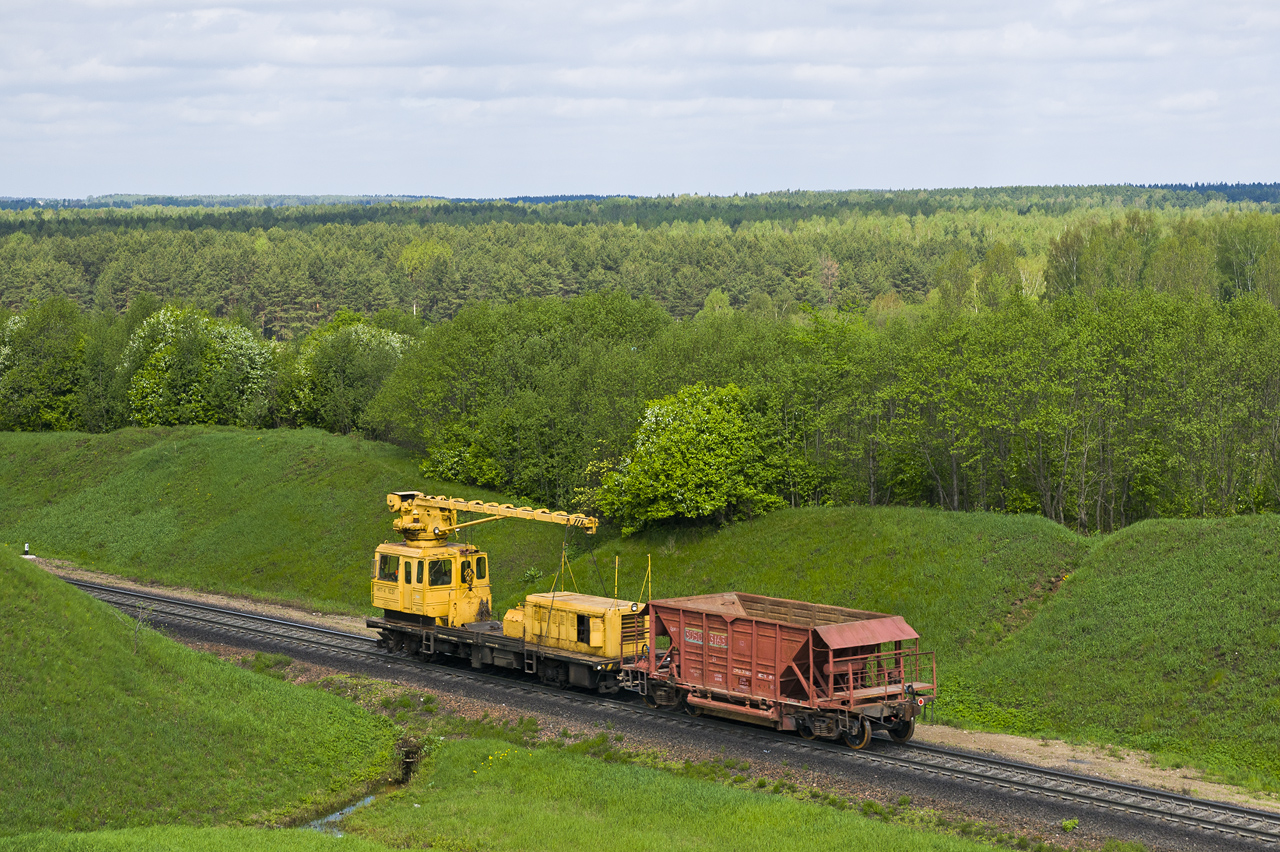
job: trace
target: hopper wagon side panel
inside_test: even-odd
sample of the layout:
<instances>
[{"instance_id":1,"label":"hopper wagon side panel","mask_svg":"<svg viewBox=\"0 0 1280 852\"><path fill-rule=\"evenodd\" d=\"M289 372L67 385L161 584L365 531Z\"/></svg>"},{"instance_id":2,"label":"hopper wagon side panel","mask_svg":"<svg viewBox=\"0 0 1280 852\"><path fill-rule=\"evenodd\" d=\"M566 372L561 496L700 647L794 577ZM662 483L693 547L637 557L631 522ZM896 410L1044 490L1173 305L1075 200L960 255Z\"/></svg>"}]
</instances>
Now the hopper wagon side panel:
<instances>
[{"instance_id":1,"label":"hopper wagon side panel","mask_svg":"<svg viewBox=\"0 0 1280 852\"><path fill-rule=\"evenodd\" d=\"M748 699L788 700L808 703L809 689L806 678L812 656L813 628L758 619L743 615L725 615L681 608L656 601L649 610L660 626L654 635L670 635L678 683L683 686L708 690Z\"/></svg>"}]
</instances>

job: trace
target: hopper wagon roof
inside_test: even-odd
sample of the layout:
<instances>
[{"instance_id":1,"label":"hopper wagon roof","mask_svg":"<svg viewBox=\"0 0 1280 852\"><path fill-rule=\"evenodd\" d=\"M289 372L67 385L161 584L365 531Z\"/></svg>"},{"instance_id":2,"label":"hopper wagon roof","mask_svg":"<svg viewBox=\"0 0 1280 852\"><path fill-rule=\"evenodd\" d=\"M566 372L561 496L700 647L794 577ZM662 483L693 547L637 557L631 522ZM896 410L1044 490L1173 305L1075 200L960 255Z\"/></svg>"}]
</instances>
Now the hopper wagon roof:
<instances>
[{"instance_id":1,"label":"hopper wagon roof","mask_svg":"<svg viewBox=\"0 0 1280 852\"><path fill-rule=\"evenodd\" d=\"M902 617L888 614L735 592L722 593L652 601L650 606L664 606L691 611L713 613L729 617L749 618L814 628L825 644L832 649L874 645L886 642L920 638Z\"/></svg>"}]
</instances>

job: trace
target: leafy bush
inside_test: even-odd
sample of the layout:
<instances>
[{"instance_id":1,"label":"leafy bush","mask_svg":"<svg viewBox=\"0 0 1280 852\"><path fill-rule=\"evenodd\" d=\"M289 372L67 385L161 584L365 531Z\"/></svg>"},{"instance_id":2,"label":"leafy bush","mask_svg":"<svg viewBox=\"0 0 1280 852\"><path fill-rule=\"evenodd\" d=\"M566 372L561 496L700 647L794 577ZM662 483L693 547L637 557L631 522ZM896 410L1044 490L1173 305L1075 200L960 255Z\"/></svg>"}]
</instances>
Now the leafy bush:
<instances>
[{"instance_id":1,"label":"leafy bush","mask_svg":"<svg viewBox=\"0 0 1280 852\"><path fill-rule=\"evenodd\" d=\"M147 319L133 335L122 357L119 369L129 376L128 398L131 421L142 426L177 425L181 424L267 426L269 410L268 390L274 377L274 347L238 325L214 320L197 311L169 305Z\"/></svg>"},{"instance_id":2,"label":"leafy bush","mask_svg":"<svg viewBox=\"0 0 1280 852\"><path fill-rule=\"evenodd\" d=\"M0 324L0 429L30 431L75 429L79 419L79 400L78 393L82 319L76 306L67 299L47 299L24 314L12 316Z\"/></svg>"},{"instance_id":3,"label":"leafy bush","mask_svg":"<svg viewBox=\"0 0 1280 852\"><path fill-rule=\"evenodd\" d=\"M764 450L766 439L746 408L742 391L734 385L711 389L700 383L648 404L638 430L631 455L621 460L617 470L605 473L596 500L601 511L621 522L623 535L628 535L649 524L670 518L698 519L713 517L721 522L752 517L783 506L782 500L770 492L773 477Z\"/></svg>"},{"instance_id":4,"label":"leafy bush","mask_svg":"<svg viewBox=\"0 0 1280 852\"><path fill-rule=\"evenodd\" d=\"M298 426L315 426L340 434L346 434L364 425L363 414L385 379L395 369L409 342L409 337L364 322L358 314L343 310L328 324L316 330L302 342L288 378L288 392L281 405L281 418Z\"/></svg>"}]
</instances>

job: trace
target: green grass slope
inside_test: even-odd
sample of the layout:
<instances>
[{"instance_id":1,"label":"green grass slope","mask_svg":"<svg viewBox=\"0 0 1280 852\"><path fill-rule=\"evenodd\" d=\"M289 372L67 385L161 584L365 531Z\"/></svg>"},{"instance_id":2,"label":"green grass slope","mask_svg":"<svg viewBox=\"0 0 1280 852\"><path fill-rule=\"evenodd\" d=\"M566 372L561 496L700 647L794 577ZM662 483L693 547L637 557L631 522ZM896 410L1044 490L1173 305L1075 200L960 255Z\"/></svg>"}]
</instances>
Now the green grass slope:
<instances>
[{"instance_id":1,"label":"green grass slope","mask_svg":"<svg viewBox=\"0 0 1280 852\"><path fill-rule=\"evenodd\" d=\"M123 430L103 435L67 433L0 433L0 542L20 547L30 541L34 553L70 559L83 566L137 579L209 590L301 601L314 608L356 610L369 607L369 560L376 544L394 537L384 495L394 490L417 490L483 500L499 499L490 492L423 480L412 454L392 446L310 430L245 431L227 428L183 427ZM550 525L505 521L484 527L478 541L488 549L500 576L519 576L540 561L556 563L564 530Z\"/></svg>"},{"instance_id":2,"label":"green grass slope","mask_svg":"<svg viewBox=\"0 0 1280 852\"><path fill-rule=\"evenodd\" d=\"M962 852L990 848L971 841L875 822L858 813L676 776L651 768L606 763L583 755L547 749L528 750L501 741L478 739L446 742L436 754L429 772L420 772L407 787L345 818L343 828L390 847L504 850L579 850L593 846L590 839L607 838L606 848L666 852L678 850L800 850L901 849L916 852Z\"/></svg>"},{"instance_id":3,"label":"green grass slope","mask_svg":"<svg viewBox=\"0 0 1280 852\"><path fill-rule=\"evenodd\" d=\"M943 720L992 729L1092 739L1150 749L1256 786L1280 787L1275 664L1280 523L1273 515L1218 521L1151 521L1106 537L1082 538L1042 518L888 507L787 510L723 529L657 531L623 539L574 533L573 575L581 592L613 594L614 558L620 562L619 595L638 598L647 560L651 555L655 598L736 589L905 615L937 653L943 694L936 711ZM413 456L393 447L311 431L186 428L123 431L104 436L0 434L0 540L132 577L216 590L302 600L313 606L357 610L367 607L369 554L375 544L392 537L384 493L402 488L508 502L497 494L420 479ZM497 610L551 585L565 531L559 527L511 520L475 528L471 538L492 554Z\"/></svg>"},{"instance_id":4,"label":"green grass slope","mask_svg":"<svg viewBox=\"0 0 1280 852\"><path fill-rule=\"evenodd\" d=\"M200 828L165 826L80 833L41 832L0 839L0 852L135 852L140 849L149 852L386 852L387 847L353 836L338 837L307 829L267 830L243 828Z\"/></svg>"},{"instance_id":5,"label":"green grass slope","mask_svg":"<svg viewBox=\"0 0 1280 852\"><path fill-rule=\"evenodd\" d=\"M391 724L329 694L299 688L217 661L145 629L137 633L114 611L4 549L0 548L0 715L0 835L47 829L69 831L175 823L204 825L273 820L345 803L392 767L396 734Z\"/></svg>"},{"instance_id":6,"label":"green grass slope","mask_svg":"<svg viewBox=\"0 0 1280 852\"><path fill-rule=\"evenodd\" d=\"M966 514L904 508L783 510L751 523L710 532L656 533L603 543L594 555L576 559L573 572L582 591L612 590L614 555L620 557L620 594L635 597L651 553L655 598L736 590L902 614L922 634L924 647L936 651L941 688L937 717L953 724L1032 735L1046 735L1120 744L1155 752L1168 762L1194 765L1226 779L1257 788L1280 790L1280 663L1280 516L1251 516L1209 521L1169 520L1143 522L1107 537L1082 538L1040 517ZM549 577L518 592L549 588Z\"/></svg>"},{"instance_id":7,"label":"green grass slope","mask_svg":"<svg viewBox=\"0 0 1280 852\"><path fill-rule=\"evenodd\" d=\"M968 656L954 673L960 681L952 694L953 714L988 726L1021 733L1047 732L1119 743L1163 754L1170 763L1191 763L1237 783L1280 791L1280 517L1272 515L1216 520L1148 521L1109 536L1062 585L1034 620L986 654Z\"/></svg>"}]
</instances>

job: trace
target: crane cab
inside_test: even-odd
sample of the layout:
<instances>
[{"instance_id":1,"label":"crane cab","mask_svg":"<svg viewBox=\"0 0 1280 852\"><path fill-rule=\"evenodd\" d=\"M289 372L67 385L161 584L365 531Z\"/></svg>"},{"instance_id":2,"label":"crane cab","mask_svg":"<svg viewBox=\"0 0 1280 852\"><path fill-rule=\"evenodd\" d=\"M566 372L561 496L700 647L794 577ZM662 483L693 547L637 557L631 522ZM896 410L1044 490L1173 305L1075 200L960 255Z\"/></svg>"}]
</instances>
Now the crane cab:
<instances>
[{"instance_id":1,"label":"crane cab","mask_svg":"<svg viewBox=\"0 0 1280 852\"><path fill-rule=\"evenodd\" d=\"M598 522L595 518L574 514L438 496L432 497L413 490L388 494L386 500L389 511L398 515L391 525L405 540L400 543L387 542L376 548L371 567L371 605L384 610L386 620L415 625L456 628L490 620L492 614L488 555L469 544L448 541L451 535L462 529L510 517L550 522L595 533ZM486 516L474 521L458 522L460 510ZM493 625L500 633L501 625Z\"/></svg>"},{"instance_id":2,"label":"crane cab","mask_svg":"<svg viewBox=\"0 0 1280 852\"><path fill-rule=\"evenodd\" d=\"M384 610L386 619L454 627L489 619L491 612L491 596L487 554L465 545L443 547L435 546L421 547L407 542L402 544L388 543L377 547L372 562L371 604Z\"/></svg>"}]
</instances>

